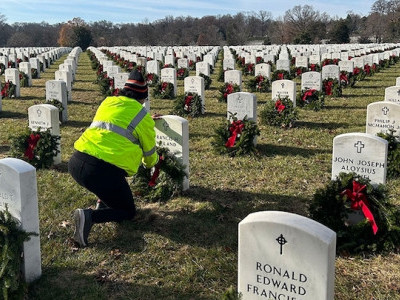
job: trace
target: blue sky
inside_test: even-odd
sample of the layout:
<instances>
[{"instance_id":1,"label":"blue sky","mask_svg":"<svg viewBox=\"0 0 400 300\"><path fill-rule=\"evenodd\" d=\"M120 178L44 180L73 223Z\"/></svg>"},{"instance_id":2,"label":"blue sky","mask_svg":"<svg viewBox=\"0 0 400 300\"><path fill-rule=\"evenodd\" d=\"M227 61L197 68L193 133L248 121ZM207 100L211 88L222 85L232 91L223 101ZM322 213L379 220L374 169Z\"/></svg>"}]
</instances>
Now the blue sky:
<instances>
[{"instance_id":1,"label":"blue sky","mask_svg":"<svg viewBox=\"0 0 400 300\"><path fill-rule=\"evenodd\" d=\"M357 0L353 1L345 0L315 0L309 1L273 0L236 0L224 1L170 0L166 1L152 0L141 1L113 0L41 0L0 0L0 13L6 17L6 22L10 24L17 22L30 22L39 23L43 21L52 24L65 22L78 16L87 22L106 20L115 24L122 23L136 23L151 22L169 16L177 17L184 16L201 17L207 15L222 15L229 14L233 15L239 12L256 12L263 10L271 12L274 19L284 15L285 11L297 5L310 5L316 10L327 13L330 17L345 17L349 11L362 15L368 15L371 7L375 0Z\"/></svg>"}]
</instances>

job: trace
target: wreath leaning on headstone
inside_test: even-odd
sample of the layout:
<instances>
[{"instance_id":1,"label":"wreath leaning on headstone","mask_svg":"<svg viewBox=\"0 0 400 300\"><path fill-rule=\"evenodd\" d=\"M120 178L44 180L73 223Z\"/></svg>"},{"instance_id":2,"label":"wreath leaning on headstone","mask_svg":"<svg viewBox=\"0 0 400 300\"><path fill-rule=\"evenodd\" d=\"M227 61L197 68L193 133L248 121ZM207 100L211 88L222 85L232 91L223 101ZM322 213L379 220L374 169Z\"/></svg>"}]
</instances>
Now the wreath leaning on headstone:
<instances>
[{"instance_id":1,"label":"wreath leaning on headstone","mask_svg":"<svg viewBox=\"0 0 400 300\"><path fill-rule=\"evenodd\" d=\"M53 159L59 152L58 148L60 136L54 135L51 134L49 128L45 131L40 131L40 128L37 129L39 130L35 131L28 130L20 135L11 137L11 156L25 161L29 163L38 169L43 168L48 168L53 165Z\"/></svg>"},{"instance_id":2,"label":"wreath leaning on headstone","mask_svg":"<svg viewBox=\"0 0 400 300\"><path fill-rule=\"evenodd\" d=\"M174 93L174 86L172 83L168 82L159 82L154 86L153 93L153 97L161 99L171 99L175 98Z\"/></svg>"},{"instance_id":3,"label":"wreath leaning on headstone","mask_svg":"<svg viewBox=\"0 0 400 300\"><path fill-rule=\"evenodd\" d=\"M0 210L0 294L2 299L23 299L26 288L24 281L21 275L21 270L23 246L23 242L27 241L31 238L29 237L38 234L31 232L28 233L21 229L20 223L12 216L8 210L7 204L5 210Z\"/></svg>"},{"instance_id":4,"label":"wreath leaning on headstone","mask_svg":"<svg viewBox=\"0 0 400 300\"><path fill-rule=\"evenodd\" d=\"M292 128L294 125L298 117L298 111L294 106L292 101L287 97L279 98L275 100L271 100L266 103L260 112L261 122L264 124L286 128Z\"/></svg>"},{"instance_id":5,"label":"wreath leaning on headstone","mask_svg":"<svg viewBox=\"0 0 400 300\"><path fill-rule=\"evenodd\" d=\"M167 148L157 147L157 152L160 158L159 162L153 169L148 169L143 166L140 166L137 173L132 177L132 185L134 194L148 202L166 202L182 192L184 178L188 176L185 171L185 167Z\"/></svg>"},{"instance_id":6,"label":"wreath leaning on headstone","mask_svg":"<svg viewBox=\"0 0 400 300\"><path fill-rule=\"evenodd\" d=\"M325 95L329 96L338 97L342 96L342 89L340 83L337 79L329 78L322 80L322 89Z\"/></svg>"},{"instance_id":7,"label":"wreath leaning on headstone","mask_svg":"<svg viewBox=\"0 0 400 300\"><path fill-rule=\"evenodd\" d=\"M378 133L377 135L382 138L388 141L388 145L387 166L387 175L388 179L391 179L400 177L400 147L399 136L395 136L394 134L395 130L393 130L389 129L389 133Z\"/></svg>"},{"instance_id":8,"label":"wreath leaning on headstone","mask_svg":"<svg viewBox=\"0 0 400 300\"><path fill-rule=\"evenodd\" d=\"M2 98L15 98L16 96L16 85L12 82L8 80L8 81L1 85L0 86L2 86L1 93Z\"/></svg>"},{"instance_id":9,"label":"wreath leaning on headstone","mask_svg":"<svg viewBox=\"0 0 400 300\"><path fill-rule=\"evenodd\" d=\"M216 152L220 154L227 154L231 156L237 156L254 153L256 149L254 142L255 138L260 135L260 131L256 123L256 122L247 119L247 115L243 120L238 120L235 114L230 113L229 120L224 121L222 125L215 129L216 134L212 143Z\"/></svg>"},{"instance_id":10,"label":"wreath leaning on headstone","mask_svg":"<svg viewBox=\"0 0 400 300\"><path fill-rule=\"evenodd\" d=\"M225 84L221 86L219 90L220 94L219 98L218 99L219 102L227 102L227 98L229 94L237 92L240 92L240 88L239 85L232 83L225 83Z\"/></svg>"},{"instance_id":11,"label":"wreath leaning on headstone","mask_svg":"<svg viewBox=\"0 0 400 300\"><path fill-rule=\"evenodd\" d=\"M309 209L311 218L325 225L333 230L337 233L337 250L354 253L366 251L376 252L398 250L400 249L400 209L390 202L385 185L372 186L369 180L361 176L354 173L340 173L336 179L329 182L325 188L316 191ZM359 212L358 217L361 221L356 220L357 212Z\"/></svg>"},{"instance_id":12,"label":"wreath leaning on headstone","mask_svg":"<svg viewBox=\"0 0 400 300\"><path fill-rule=\"evenodd\" d=\"M296 103L301 107L311 110L318 111L322 108L324 107L324 103L325 95L319 91L315 89L309 89L305 88L307 89L302 90L298 96L297 99Z\"/></svg>"},{"instance_id":13,"label":"wreath leaning on headstone","mask_svg":"<svg viewBox=\"0 0 400 300\"><path fill-rule=\"evenodd\" d=\"M204 110L204 106L201 98L197 93L193 93L189 92L184 94L186 95L177 97L175 101L175 105L174 109L171 114L175 114L183 117L188 116L192 117L196 117L202 114Z\"/></svg>"},{"instance_id":14,"label":"wreath leaning on headstone","mask_svg":"<svg viewBox=\"0 0 400 300\"><path fill-rule=\"evenodd\" d=\"M270 89L270 82L267 77L260 75L256 75L258 76L253 77L248 80L247 85L248 89L252 92L268 92Z\"/></svg>"},{"instance_id":15,"label":"wreath leaning on headstone","mask_svg":"<svg viewBox=\"0 0 400 300\"><path fill-rule=\"evenodd\" d=\"M210 88L212 81L211 77L206 75L202 73L200 73L199 76L204 78L204 86L205 90L208 90Z\"/></svg>"}]
</instances>

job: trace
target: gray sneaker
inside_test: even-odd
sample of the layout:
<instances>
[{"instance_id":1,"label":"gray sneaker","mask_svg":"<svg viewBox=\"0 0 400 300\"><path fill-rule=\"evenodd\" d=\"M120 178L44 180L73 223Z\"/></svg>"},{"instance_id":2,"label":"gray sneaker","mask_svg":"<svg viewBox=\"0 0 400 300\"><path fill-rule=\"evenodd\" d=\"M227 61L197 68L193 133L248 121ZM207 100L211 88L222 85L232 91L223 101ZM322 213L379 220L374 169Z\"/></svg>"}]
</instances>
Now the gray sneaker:
<instances>
[{"instance_id":1,"label":"gray sneaker","mask_svg":"<svg viewBox=\"0 0 400 300\"><path fill-rule=\"evenodd\" d=\"M92 226L91 213L91 209L76 209L74 213L75 229L74 236L74 240L82 247L86 247L88 244L88 237Z\"/></svg>"}]
</instances>

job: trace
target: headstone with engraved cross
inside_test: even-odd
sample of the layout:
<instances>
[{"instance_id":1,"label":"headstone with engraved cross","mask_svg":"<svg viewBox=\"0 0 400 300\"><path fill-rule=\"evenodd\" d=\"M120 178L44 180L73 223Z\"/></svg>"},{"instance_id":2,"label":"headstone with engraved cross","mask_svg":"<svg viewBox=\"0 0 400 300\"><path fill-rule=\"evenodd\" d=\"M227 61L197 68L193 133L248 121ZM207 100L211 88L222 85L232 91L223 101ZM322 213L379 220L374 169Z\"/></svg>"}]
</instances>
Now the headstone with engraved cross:
<instances>
[{"instance_id":1,"label":"headstone with engraved cross","mask_svg":"<svg viewBox=\"0 0 400 300\"><path fill-rule=\"evenodd\" d=\"M272 92L272 100L275 100L279 98L283 99L283 98L287 97L291 100L292 100L294 108L296 105L296 84L294 81L288 80L275 80L277 81L273 81L271 86Z\"/></svg>"},{"instance_id":2,"label":"headstone with engraved cross","mask_svg":"<svg viewBox=\"0 0 400 300\"><path fill-rule=\"evenodd\" d=\"M383 101L378 102L370 103L367 107L366 134L367 133L375 135L380 132L384 133L388 133L392 130L394 130L397 137L400 132L400 105L396 103L389 102Z\"/></svg>"},{"instance_id":3,"label":"headstone with engraved cross","mask_svg":"<svg viewBox=\"0 0 400 300\"><path fill-rule=\"evenodd\" d=\"M332 179L335 179L341 172L348 173L354 172L355 173L371 180L371 185L385 184L386 180L387 166L388 143L385 139L366 133L347 133L336 136L333 140L332 173Z\"/></svg>"},{"instance_id":4,"label":"headstone with engraved cross","mask_svg":"<svg viewBox=\"0 0 400 300\"><path fill-rule=\"evenodd\" d=\"M384 101L389 101L391 102L400 103L400 86L390 86L392 87L387 87L385 90L385 94Z\"/></svg>"},{"instance_id":5,"label":"headstone with engraved cross","mask_svg":"<svg viewBox=\"0 0 400 300\"><path fill-rule=\"evenodd\" d=\"M315 221L299 215L277 211L263 211L250 214L243 220L239 224L238 265L238 290L246 300L259 299L307 299L334 300L335 261L336 235L334 231Z\"/></svg>"}]
</instances>

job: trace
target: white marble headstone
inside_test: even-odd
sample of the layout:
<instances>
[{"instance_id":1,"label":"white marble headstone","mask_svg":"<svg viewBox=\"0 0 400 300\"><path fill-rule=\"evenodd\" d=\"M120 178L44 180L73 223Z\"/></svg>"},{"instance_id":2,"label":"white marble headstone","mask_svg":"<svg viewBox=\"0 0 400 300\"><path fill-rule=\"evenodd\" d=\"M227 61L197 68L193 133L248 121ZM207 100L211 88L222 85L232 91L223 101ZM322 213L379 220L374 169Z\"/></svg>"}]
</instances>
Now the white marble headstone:
<instances>
[{"instance_id":1,"label":"white marble headstone","mask_svg":"<svg viewBox=\"0 0 400 300\"><path fill-rule=\"evenodd\" d=\"M265 63L260 63L262 64L256 64L255 67L255 76L256 76L260 75L269 79L271 79L271 66L269 64Z\"/></svg>"},{"instance_id":2,"label":"white marble headstone","mask_svg":"<svg viewBox=\"0 0 400 300\"><path fill-rule=\"evenodd\" d=\"M310 89L314 89L318 91L321 91L322 87L322 83L321 74L320 72L311 71L309 72L302 73L301 78L301 90Z\"/></svg>"},{"instance_id":3,"label":"white marble headstone","mask_svg":"<svg viewBox=\"0 0 400 300\"><path fill-rule=\"evenodd\" d=\"M327 65L322 67L322 80L329 79L327 78L336 79L339 81L340 77L340 73L339 66L335 65Z\"/></svg>"},{"instance_id":4,"label":"white marble headstone","mask_svg":"<svg viewBox=\"0 0 400 300\"><path fill-rule=\"evenodd\" d=\"M176 69L174 68L165 68L161 70L161 82L168 82L173 84L174 86L174 96L178 95L177 94L177 78Z\"/></svg>"},{"instance_id":5,"label":"white marble headstone","mask_svg":"<svg viewBox=\"0 0 400 300\"><path fill-rule=\"evenodd\" d=\"M230 113L236 114L237 120L243 120L247 115L247 119L257 122L257 100L255 95L251 93L245 92L235 92L237 93L232 93L227 96L227 119L229 120Z\"/></svg>"},{"instance_id":6,"label":"white marble headstone","mask_svg":"<svg viewBox=\"0 0 400 300\"><path fill-rule=\"evenodd\" d=\"M205 89L204 78L200 76L189 76L184 79L184 92L196 93L200 96L202 100L203 108L204 108L205 102ZM204 109L203 109L202 113L204 113Z\"/></svg>"},{"instance_id":7,"label":"white marble headstone","mask_svg":"<svg viewBox=\"0 0 400 300\"><path fill-rule=\"evenodd\" d=\"M286 97L287 97L291 100L292 100L294 108L296 105L296 84L294 81L288 80L275 80L277 81L273 81L271 86L272 92L272 100L280 98L282 99Z\"/></svg>"},{"instance_id":8,"label":"white marble headstone","mask_svg":"<svg viewBox=\"0 0 400 300\"><path fill-rule=\"evenodd\" d=\"M381 132L384 133L389 133L389 130L395 130L395 135L399 135L400 131L400 104L386 101L380 101L378 102L370 103L367 107L366 134L367 133L374 135Z\"/></svg>"},{"instance_id":9,"label":"white marble headstone","mask_svg":"<svg viewBox=\"0 0 400 300\"><path fill-rule=\"evenodd\" d=\"M18 159L11 158L0 159L0 209L4 211L7 204L10 214L21 222L21 228L27 232L34 232L39 234L39 220L36 173L36 169L28 163ZM24 242L23 247L23 262L22 271L26 282L31 282L39 278L42 274L41 263L40 236L31 236L29 241Z\"/></svg>"},{"instance_id":10,"label":"white marble headstone","mask_svg":"<svg viewBox=\"0 0 400 300\"><path fill-rule=\"evenodd\" d=\"M371 180L371 184L375 185L380 184L386 184L387 162L388 142L380 137L365 133L347 133L336 136L333 140L332 173L332 179L335 179L341 172L348 173L353 172Z\"/></svg>"},{"instance_id":11,"label":"white marble headstone","mask_svg":"<svg viewBox=\"0 0 400 300\"><path fill-rule=\"evenodd\" d=\"M68 106L67 102L68 100L67 93L67 89L66 82L61 80L50 80L46 82L46 101L56 100L62 103L63 109L61 113L61 117L60 121L65 123L68 119Z\"/></svg>"},{"instance_id":12,"label":"white marble headstone","mask_svg":"<svg viewBox=\"0 0 400 300\"><path fill-rule=\"evenodd\" d=\"M385 88L385 92L384 101L387 101L396 103L400 103L400 86L393 86Z\"/></svg>"},{"instance_id":13,"label":"white marble headstone","mask_svg":"<svg viewBox=\"0 0 400 300\"><path fill-rule=\"evenodd\" d=\"M207 62L197 62L196 65L196 76L199 76L201 74L208 76L210 76L210 64Z\"/></svg>"},{"instance_id":14,"label":"white marble headstone","mask_svg":"<svg viewBox=\"0 0 400 300\"><path fill-rule=\"evenodd\" d=\"M185 170L188 176L188 177L184 179L183 186L183 190L187 190L189 187L189 130L188 121L182 117L171 115L164 115L161 119L155 120L155 126L157 146L160 141L161 143L161 147L167 148L186 166Z\"/></svg>"},{"instance_id":15,"label":"white marble headstone","mask_svg":"<svg viewBox=\"0 0 400 300\"><path fill-rule=\"evenodd\" d=\"M236 84L241 88L242 84L242 71L238 70L228 70L224 72L224 81L225 83Z\"/></svg>"},{"instance_id":16,"label":"white marble headstone","mask_svg":"<svg viewBox=\"0 0 400 300\"><path fill-rule=\"evenodd\" d=\"M16 98L20 97L20 82L19 73L18 69L14 68L8 68L6 69L5 70L5 75L4 73L5 78L5 82L9 81L15 84L15 94Z\"/></svg>"},{"instance_id":17,"label":"white marble headstone","mask_svg":"<svg viewBox=\"0 0 400 300\"><path fill-rule=\"evenodd\" d=\"M322 224L302 216L290 213L278 211L263 211L250 214L239 223L238 254L238 291L246 300L259 299L271 299L292 300L303 299L334 300L336 237L336 233Z\"/></svg>"}]
</instances>

